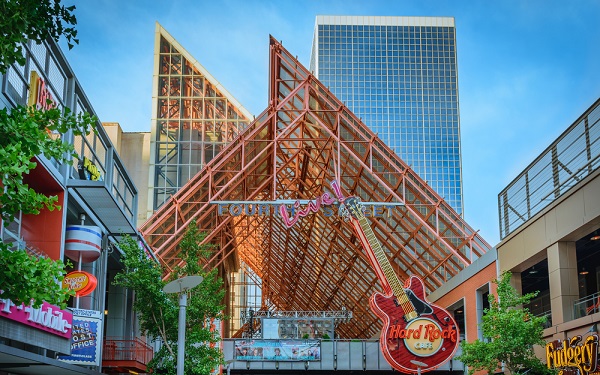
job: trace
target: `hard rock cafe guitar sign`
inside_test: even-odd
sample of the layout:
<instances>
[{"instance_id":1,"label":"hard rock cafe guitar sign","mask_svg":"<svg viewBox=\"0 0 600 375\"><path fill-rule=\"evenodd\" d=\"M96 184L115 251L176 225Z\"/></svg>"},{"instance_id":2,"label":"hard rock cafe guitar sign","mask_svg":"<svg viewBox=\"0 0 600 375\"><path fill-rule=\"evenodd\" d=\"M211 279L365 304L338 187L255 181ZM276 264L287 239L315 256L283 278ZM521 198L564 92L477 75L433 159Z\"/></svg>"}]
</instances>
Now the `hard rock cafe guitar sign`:
<instances>
[{"instance_id":1,"label":"hard rock cafe guitar sign","mask_svg":"<svg viewBox=\"0 0 600 375\"><path fill-rule=\"evenodd\" d=\"M423 281L414 275L402 285L398 278L364 214L363 207L358 197L343 197L337 181L333 181L332 187L341 205L340 210L352 224L357 235L384 289L384 294L377 292L370 298L371 309L382 320L383 326L380 341L381 350L388 363L396 370L407 373L418 373L434 370L449 360L454 354L458 346L458 328L452 316L446 310L426 301Z\"/></svg>"}]
</instances>

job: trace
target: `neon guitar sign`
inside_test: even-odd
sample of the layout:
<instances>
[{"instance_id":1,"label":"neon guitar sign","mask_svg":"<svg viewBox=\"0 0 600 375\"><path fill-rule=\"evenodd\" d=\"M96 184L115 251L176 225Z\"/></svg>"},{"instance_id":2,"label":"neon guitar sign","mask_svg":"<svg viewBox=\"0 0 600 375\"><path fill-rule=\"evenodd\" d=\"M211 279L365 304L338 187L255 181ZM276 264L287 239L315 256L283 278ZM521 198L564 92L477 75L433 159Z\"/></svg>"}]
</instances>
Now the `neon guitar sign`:
<instances>
[{"instance_id":1,"label":"neon guitar sign","mask_svg":"<svg viewBox=\"0 0 600 375\"><path fill-rule=\"evenodd\" d=\"M428 302L425 298L423 281L414 275L402 285L364 214L364 209L359 197L343 197L339 184L335 180L331 185L341 205L340 211L352 224L356 234L360 241L376 274L384 289L384 294L375 292L370 299L371 309L383 322L380 344L381 350L388 363L396 370L408 373L416 373L434 370L452 358L458 346L458 328L453 318L446 310Z\"/></svg>"}]
</instances>

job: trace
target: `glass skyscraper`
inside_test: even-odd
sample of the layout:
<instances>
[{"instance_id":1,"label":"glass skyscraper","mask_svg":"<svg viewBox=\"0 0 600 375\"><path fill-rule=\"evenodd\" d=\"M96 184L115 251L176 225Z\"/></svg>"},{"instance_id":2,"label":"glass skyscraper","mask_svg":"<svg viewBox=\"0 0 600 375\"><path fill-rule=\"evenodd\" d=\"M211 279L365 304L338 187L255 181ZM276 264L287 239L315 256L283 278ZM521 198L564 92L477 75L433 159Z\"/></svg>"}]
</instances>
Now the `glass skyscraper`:
<instances>
[{"instance_id":1,"label":"glass skyscraper","mask_svg":"<svg viewBox=\"0 0 600 375\"><path fill-rule=\"evenodd\" d=\"M310 65L311 71L367 125L407 163L462 216L463 210L456 39L454 17L386 17L364 16L317 16Z\"/></svg>"}]
</instances>

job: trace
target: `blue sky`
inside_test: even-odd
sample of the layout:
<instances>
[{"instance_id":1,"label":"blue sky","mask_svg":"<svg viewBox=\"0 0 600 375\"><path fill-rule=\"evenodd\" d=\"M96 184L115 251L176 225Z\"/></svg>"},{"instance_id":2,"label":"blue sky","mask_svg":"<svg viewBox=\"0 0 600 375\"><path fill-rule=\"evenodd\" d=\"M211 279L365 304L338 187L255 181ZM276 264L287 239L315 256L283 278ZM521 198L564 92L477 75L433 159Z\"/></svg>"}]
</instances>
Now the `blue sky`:
<instances>
[{"instance_id":1,"label":"blue sky","mask_svg":"<svg viewBox=\"0 0 600 375\"><path fill-rule=\"evenodd\" d=\"M120 123L124 131L150 131L151 95L155 22L159 22L185 48L243 105L253 114L258 114L267 107L268 81L268 39L271 34L308 67L315 19L316 15L448 16L456 18L465 220L493 246L499 242L497 195L505 187L600 96L600 26L600 0L498 0L494 1L420 0L275 0L271 1L247 0L96 0L91 1L66 1L75 4L80 44L70 51L64 48L65 54L101 121Z\"/></svg>"}]
</instances>

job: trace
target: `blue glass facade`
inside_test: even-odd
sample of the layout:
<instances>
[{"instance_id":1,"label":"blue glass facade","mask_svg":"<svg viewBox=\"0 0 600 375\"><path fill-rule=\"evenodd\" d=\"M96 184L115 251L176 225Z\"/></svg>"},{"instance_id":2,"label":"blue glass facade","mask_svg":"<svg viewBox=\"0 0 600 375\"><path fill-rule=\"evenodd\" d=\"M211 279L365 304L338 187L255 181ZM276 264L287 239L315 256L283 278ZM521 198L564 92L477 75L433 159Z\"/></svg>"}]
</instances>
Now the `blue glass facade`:
<instances>
[{"instance_id":1,"label":"blue glass facade","mask_svg":"<svg viewBox=\"0 0 600 375\"><path fill-rule=\"evenodd\" d=\"M456 42L454 19L447 17L393 17L317 16L310 67L316 76L406 162L462 216L463 210Z\"/></svg>"}]
</instances>

